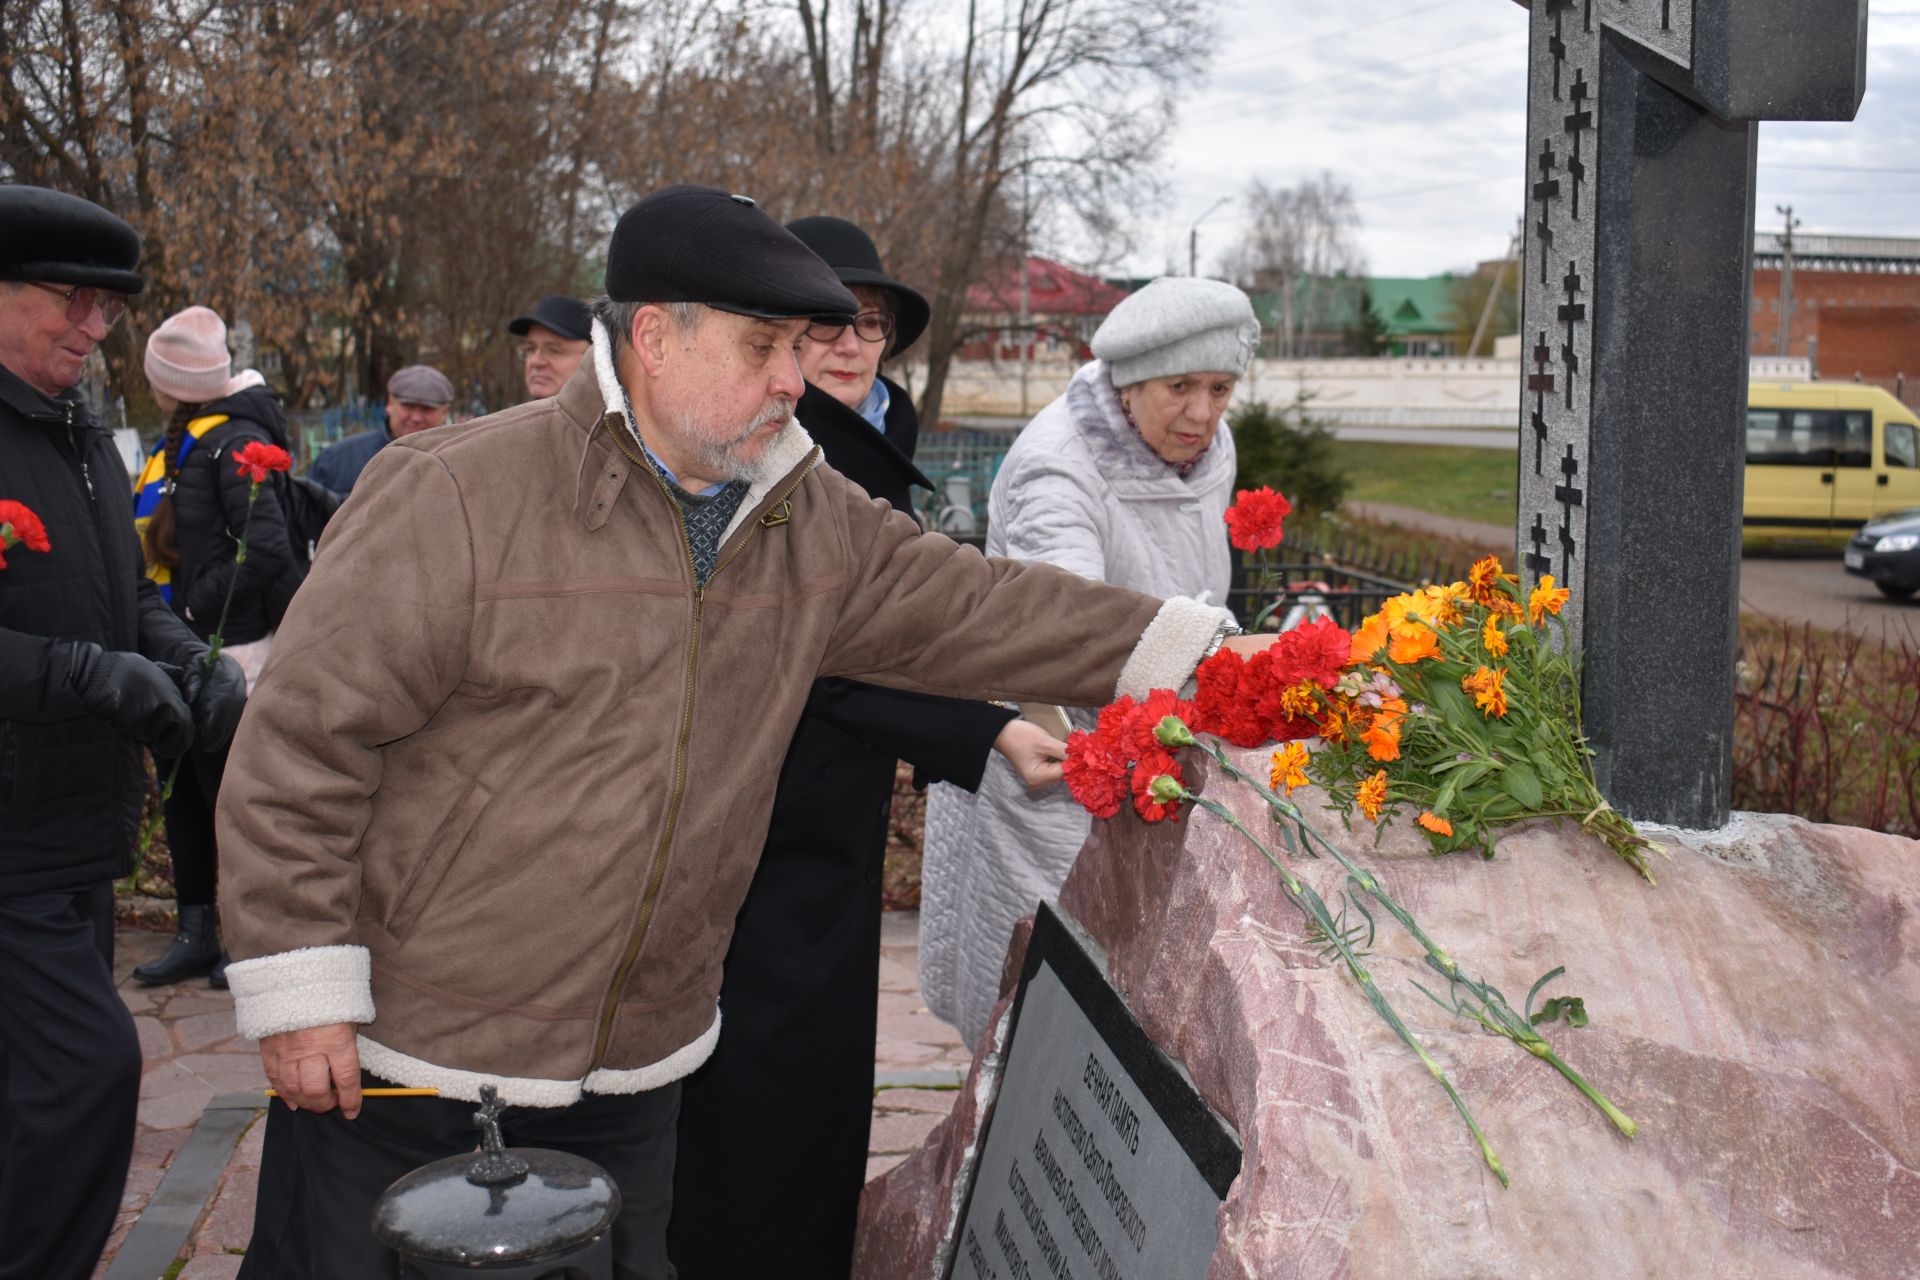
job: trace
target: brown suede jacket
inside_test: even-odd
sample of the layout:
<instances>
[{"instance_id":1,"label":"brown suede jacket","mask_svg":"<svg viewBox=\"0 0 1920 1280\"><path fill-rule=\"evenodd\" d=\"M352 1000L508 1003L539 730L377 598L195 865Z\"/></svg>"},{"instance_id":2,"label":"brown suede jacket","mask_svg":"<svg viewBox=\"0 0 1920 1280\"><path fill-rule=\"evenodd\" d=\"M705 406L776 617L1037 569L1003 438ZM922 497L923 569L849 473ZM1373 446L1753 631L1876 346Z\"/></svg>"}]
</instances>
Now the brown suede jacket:
<instances>
[{"instance_id":1,"label":"brown suede jacket","mask_svg":"<svg viewBox=\"0 0 1920 1280\"><path fill-rule=\"evenodd\" d=\"M362 1023L361 1062L381 1077L470 1099L489 1080L515 1105L565 1105L581 1095L656 1088L698 1067L720 1033L715 1001L732 924L763 844L778 770L815 677L841 676L935 694L1087 705L1184 681L1226 616L1189 600L1164 602L1043 567L986 559L916 525L826 467L797 423L770 446L780 461L742 504L706 588L696 591L677 507L640 453L620 410L604 333L594 353L557 397L396 441L377 455L329 528L312 571L290 608L232 749L220 800L221 910L241 1031L254 1036L337 1022Z\"/></svg>"}]
</instances>

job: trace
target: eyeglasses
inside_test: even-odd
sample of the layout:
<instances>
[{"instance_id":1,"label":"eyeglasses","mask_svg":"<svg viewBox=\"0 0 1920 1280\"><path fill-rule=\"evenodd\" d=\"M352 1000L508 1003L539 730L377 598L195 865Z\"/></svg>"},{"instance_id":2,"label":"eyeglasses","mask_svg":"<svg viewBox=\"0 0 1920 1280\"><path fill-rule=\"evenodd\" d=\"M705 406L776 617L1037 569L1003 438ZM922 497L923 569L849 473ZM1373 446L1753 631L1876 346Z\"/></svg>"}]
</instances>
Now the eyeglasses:
<instances>
[{"instance_id":1,"label":"eyeglasses","mask_svg":"<svg viewBox=\"0 0 1920 1280\"><path fill-rule=\"evenodd\" d=\"M127 299L124 295L95 286L80 286L64 289L57 286L28 280L30 286L63 298L67 302L66 317L71 324L82 324L97 306L107 327L115 325L125 312Z\"/></svg>"},{"instance_id":2,"label":"eyeglasses","mask_svg":"<svg viewBox=\"0 0 1920 1280\"><path fill-rule=\"evenodd\" d=\"M881 311L865 311L855 316L852 326L860 340L868 342L882 342L892 334L895 324L895 316ZM837 340L848 326L835 324L813 323L806 329L806 336L818 342L829 343Z\"/></svg>"}]
</instances>

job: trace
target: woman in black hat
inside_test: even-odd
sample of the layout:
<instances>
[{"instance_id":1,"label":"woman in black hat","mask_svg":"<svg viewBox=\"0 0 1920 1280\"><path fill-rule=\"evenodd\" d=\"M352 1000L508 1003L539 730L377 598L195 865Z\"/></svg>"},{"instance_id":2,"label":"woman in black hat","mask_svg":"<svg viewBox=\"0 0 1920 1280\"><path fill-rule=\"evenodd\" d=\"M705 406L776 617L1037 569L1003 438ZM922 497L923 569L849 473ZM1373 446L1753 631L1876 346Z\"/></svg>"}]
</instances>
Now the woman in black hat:
<instances>
[{"instance_id":1,"label":"woman in black hat","mask_svg":"<svg viewBox=\"0 0 1920 1280\"><path fill-rule=\"evenodd\" d=\"M877 1014L881 879L896 758L915 764L918 776L971 788L979 783L990 750L1000 749L1033 786L1057 779L1065 745L1003 708L828 679L816 682L783 766L761 865L736 922L721 993L723 1032L713 1057L683 1084L669 1254L683 1280L715 1280L752 1275L843 1280L849 1274L859 1192L865 1180ZM872 240L852 222L809 216L787 227L828 263L861 304L852 325L815 325L801 342L800 363L808 385L795 414L834 468L898 510L910 511L912 486L934 487L912 463L918 417L905 389L878 373L882 361L909 348L926 326L930 310L922 295L887 275Z\"/></svg>"}]
</instances>

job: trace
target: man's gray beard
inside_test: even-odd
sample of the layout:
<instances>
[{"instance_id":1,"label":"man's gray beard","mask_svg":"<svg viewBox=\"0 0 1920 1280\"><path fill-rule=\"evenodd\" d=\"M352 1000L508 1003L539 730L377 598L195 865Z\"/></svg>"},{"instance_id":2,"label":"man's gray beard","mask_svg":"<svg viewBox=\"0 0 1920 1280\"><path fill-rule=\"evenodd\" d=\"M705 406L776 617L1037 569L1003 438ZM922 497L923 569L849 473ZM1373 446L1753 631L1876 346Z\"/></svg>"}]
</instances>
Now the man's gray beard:
<instances>
[{"instance_id":1,"label":"man's gray beard","mask_svg":"<svg viewBox=\"0 0 1920 1280\"><path fill-rule=\"evenodd\" d=\"M791 402L778 400L769 403L733 440L725 442L701 440L697 448L701 468L707 474L723 476L727 482L742 481L752 485L771 478L766 474L777 446L794 429L793 406ZM737 456L737 451L754 435L774 421L785 421L782 429L766 441L756 458L749 460Z\"/></svg>"}]
</instances>

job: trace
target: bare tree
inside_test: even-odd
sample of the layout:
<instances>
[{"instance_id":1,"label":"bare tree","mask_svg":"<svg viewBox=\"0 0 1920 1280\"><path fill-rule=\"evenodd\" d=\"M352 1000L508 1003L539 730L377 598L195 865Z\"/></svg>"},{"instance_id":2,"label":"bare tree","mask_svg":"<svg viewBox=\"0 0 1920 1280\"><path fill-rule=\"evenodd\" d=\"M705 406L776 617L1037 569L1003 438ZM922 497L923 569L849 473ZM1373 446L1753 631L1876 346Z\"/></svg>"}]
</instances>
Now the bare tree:
<instances>
[{"instance_id":1,"label":"bare tree","mask_svg":"<svg viewBox=\"0 0 1920 1280\"><path fill-rule=\"evenodd\" d=\"M1286 359L1306 354L1310 339L1351 327L1356 306L1365 305L1366 260L1359 244L1360 221L1351 187L1327 172L1289 186L1271 186L1254 178L1244 197L1253 217L1246 237L1224 258L1228 272L1249 291L1275 294L1279 355Z\"/></svg>"}]
</instances>

